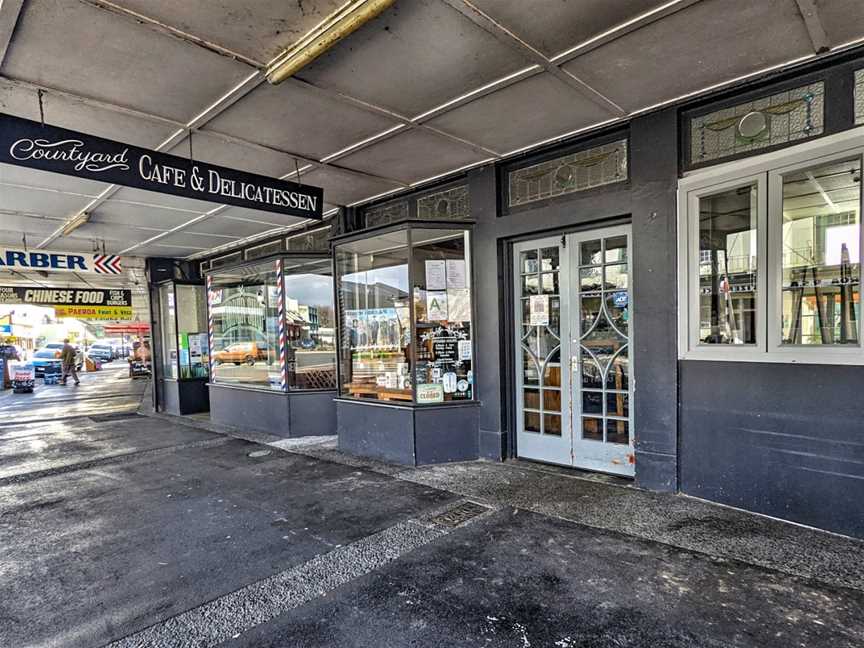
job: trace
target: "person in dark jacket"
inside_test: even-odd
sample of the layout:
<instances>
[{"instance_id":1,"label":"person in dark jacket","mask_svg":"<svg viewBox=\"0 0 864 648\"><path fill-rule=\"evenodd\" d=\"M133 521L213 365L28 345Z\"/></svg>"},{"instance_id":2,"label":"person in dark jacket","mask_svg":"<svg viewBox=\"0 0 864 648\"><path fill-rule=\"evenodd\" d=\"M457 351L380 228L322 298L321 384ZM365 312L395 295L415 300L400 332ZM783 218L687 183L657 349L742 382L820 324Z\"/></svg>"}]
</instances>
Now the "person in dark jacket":
<instances>
[{"instance_id":1,"label":"person in dark jacket","mask_svg":"<svg viewBox=\"0 0 864 648\"><path fill-rule=\"evenodd\" d=\"M80 383L76 370L77 354L75 348L70 344L69 339L63 339L64 345L61 351L60 357L62 365L62 375L61 384L65 385L67 381L67 377L71 374L76 386Z\"/></svg>"}]
</instances>

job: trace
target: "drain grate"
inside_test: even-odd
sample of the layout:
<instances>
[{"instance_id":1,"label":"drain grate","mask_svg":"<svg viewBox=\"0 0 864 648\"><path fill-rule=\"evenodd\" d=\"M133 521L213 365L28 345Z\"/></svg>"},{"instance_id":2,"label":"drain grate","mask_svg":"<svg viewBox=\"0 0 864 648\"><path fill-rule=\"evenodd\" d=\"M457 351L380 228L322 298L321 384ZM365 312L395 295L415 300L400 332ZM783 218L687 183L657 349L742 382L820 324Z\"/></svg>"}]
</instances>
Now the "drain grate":
<instances>
[{"instance_id":1,"label":"drain grate","mask_svg":"<svg viewBox=\"0 0 864 648\"><path fill-rule=\"evenodd\" d=\"M90 415L86 417L97 423L133 418L136 418L140 415L135 412L125 412L121 413L114 413Z\"/></svg>"},{"instance_id":2,"label":"drain grate","mask_svg":"<svg viewBox=\"0 0 864 648\"><path fill-rule=\"evenodd\" d=\"M463 524L489 510L490 508L473 502L464 502L442 513L431 518L432 523L451 528L459 527Z\"/></svg>"}]
</instances>

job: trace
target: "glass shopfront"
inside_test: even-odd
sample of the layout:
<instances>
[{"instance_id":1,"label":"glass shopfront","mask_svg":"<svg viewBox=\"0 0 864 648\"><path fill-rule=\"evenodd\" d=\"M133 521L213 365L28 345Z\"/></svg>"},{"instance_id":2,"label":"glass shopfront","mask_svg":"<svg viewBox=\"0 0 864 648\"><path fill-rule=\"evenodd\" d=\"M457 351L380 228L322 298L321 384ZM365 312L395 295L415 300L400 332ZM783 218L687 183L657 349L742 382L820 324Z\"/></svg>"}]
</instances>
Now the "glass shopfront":
<instances>
[{"instance_id":1,"label":"glass shopfront","mask_svg":"<svg viewBox=\"0 0 864 648\"><path fill-rule=\"evenodd\" d=\"M471 284L469 231L463 229L408 226L340 244L335 251L341 333L340 370L340 395L346 398L400 403L433 404L474 400L474 390Z\"/></svg>"},{"instance_id":2,"label":"glass shopfront","mask_svg":"<svg viewBox=\"0 0 864 648\"><path fill-rule=\"evenodd\" d=\"M162 359L162 376L172 380L205 379L209 376L209 345L207 331L206 296L204 286L169 282L159 286Z\"/></svg>"},{"instance_id":3,"label":"glass shopfront","mask_svg":"<svg viewBox=\"0 0 864 648\"><path fill-rule=\"evenodd\" d=\"M329 257L286 257L215 271L208 276L208 291L213 344L213 383L283 391L287 389L335 389L335 326L331 261Z\"/></svg>"}]
</instances>

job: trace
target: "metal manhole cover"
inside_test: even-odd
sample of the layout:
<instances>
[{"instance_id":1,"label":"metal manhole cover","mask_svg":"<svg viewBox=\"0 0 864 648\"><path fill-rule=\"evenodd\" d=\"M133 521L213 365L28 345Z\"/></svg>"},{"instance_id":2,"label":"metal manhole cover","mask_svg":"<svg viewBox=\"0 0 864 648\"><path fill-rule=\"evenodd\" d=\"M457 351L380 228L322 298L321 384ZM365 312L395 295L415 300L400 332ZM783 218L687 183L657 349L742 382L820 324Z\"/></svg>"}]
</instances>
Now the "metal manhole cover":
<instances>
[{"instance_id":1,"label":"metal manhole cover","mask_svg":"<svg viewBox=\"0 0 864 648\"><path fill-rule=\"evenodd\" d=\"M253 458L258 458L265 457L270 455L272 451L270 450L265 450L256 450L248 453L247 456Z\"/></svg>"},{"instance_id":2,"label":"metal manhole cover","mask_svg":"<svg viewBox=\"0 0 864 648\"><path fill-rule=\"evenodd\" d=\"M431 521L442 526L454 528L459 526L487 511L491 509L488 507L472 502L464 502L438 515L431 518Z\"/></svg>"}]
</instances>

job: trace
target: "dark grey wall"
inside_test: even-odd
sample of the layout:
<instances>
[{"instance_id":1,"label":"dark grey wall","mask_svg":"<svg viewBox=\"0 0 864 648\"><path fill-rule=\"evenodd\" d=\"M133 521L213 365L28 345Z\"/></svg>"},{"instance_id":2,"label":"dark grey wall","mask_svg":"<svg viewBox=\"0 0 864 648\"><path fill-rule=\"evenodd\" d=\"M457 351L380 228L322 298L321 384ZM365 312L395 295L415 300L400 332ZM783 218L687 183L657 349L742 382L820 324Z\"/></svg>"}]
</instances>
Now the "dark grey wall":
<instances>
[{"instance_id":1,"label":"dark grey wall","mask_svg":"<svg viewBox=\"0 0 864 648\"><path fill-rule=\"evenodd\" d=\"M681 490L687 494L857 537L864 537L864 400L861 396L864 367L727 362L681 361L680 366L681 429L680 442Z\"/></svg>"},{"instance_id":2,"label":"dark grey wall","mask_svg":"<svg viewBox=\"0 0 864 648\"><path fill-rule=\"evenodd\" d=\"M211 421L223 425L260 431L286 437L289 436L290 413L288 399L283 392L245 389L214 384L209 384Z\"/></svg>"},{"instance_id":3,"label":"dark grey wall","mask_svg":"<svg viewBox=\"0 0 864 648\"><path fill-rule=\"evenodd\" d=\"M638 485L659 490L675 490L677 471L676 227L677 147L677 112L672 109L634 120L630 128L631 164L630 183L573 195L498 216L494 169L480 169L470 174L472 212L477 221L474 239L474 271L477 308L477 391L483 405L480 412L479 448L482 457L500 458L502 449L513 448L506 413L514 404L511 390L512 368L508 366L509 331L503 306L511 282L503 271L508 250L506 240L564 230L606 225L633 219L633 294L636 461L636 474Z\"/></svg>"}]
</instances>

